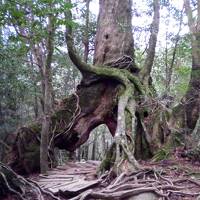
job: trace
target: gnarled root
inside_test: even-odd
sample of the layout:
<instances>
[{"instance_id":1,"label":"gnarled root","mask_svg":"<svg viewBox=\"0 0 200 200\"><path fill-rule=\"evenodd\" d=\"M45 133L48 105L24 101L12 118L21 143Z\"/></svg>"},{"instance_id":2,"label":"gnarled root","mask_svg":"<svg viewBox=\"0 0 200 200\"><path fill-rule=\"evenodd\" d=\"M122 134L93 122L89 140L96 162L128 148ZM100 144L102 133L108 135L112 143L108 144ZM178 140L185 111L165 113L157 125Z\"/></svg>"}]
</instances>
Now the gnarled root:
<instances>
[{"instance_id":1,"label":"gnarled root","mask_svg":"<svg viewBox=\"0 0 200 200\"><path fill-rule=\"evenodd\" d=\"M132 151L131 150L130 146L132 146L131 142L127 140L126 136L124 137L116 138L116 151L118 151L118 153L116 153L116 158L113 167L113 169L117 176L124 172L126 173L135 171L139 169L140 167L134 156L134 152Z\"/></svg>"},{"instance_id":2,"label":"gnarled root","mask_svg":"<svg viewBox=\"0 0 200 200\"><path fill-rule=\"evenodd\" d=\"M88 190L70 200L75 200L98 199L113 199L118 200L127 199L134 199L133 197L137 197L136 199L141 200L146 199L153 200L162 198L167 200L172 199L196 199L200 194L200 183L189 178L185 178L169 177L163 169L161 170L144 169L127 175L123 173L118 177L110 184L106 187L102 189L98 190Z\"/></svg>"},{"instance_id":3,"label":"gnarled root","mask_svg":"<svg viewBox=\"0 0 200 200\"><path fill-rule=\"evenodd\" d=\"M26 179L21 176L17 175L14 171L9 168L4 164L0 162L0 195L1 199L3 199L9 197L9 199L31 200L35 200L35 199L39 200L43 200L48 198L50 200L58 200L60 199L52 194L52 193L42 190L35 182L26 180Z\"/></svg>"}]
</instances>

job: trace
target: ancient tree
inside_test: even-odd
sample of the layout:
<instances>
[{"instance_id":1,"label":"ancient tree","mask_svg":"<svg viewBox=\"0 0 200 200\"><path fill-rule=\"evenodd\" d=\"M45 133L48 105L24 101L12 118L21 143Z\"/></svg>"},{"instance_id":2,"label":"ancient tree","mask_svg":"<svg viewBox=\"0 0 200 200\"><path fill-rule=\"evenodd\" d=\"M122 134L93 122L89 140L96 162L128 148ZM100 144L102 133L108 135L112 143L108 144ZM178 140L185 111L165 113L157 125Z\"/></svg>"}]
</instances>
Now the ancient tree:
<instances>
[{"instance_id":1,"label":"ancient tree","mask_svg":"<svg viewBox=\"0 0 200 200\"><path fill-rule=\"evenodd\" d=\"M151 27L148 50L145 63L142 70L139 70L134 61L134 44L131 21L132 17L131 1L128 0L124 1L107 1L101 0L97 31L95 45L94 63L91 65L84 62L78 55L75 48L73 40L73 32L72 27L66 27L66 40L68 49L68 53L72 61L82 74L83 78L77 89L76 93L63 100L55 113L51 115L51 121L49 151L49 160L52 161L53 147L73 151L87 140L91 131L100 124L106 124L112 134L115 138L115 141L111 148L110 159L106 160L104 168L111 168L110 164L114 162L114 167L120 172L124 165L128 161L130 169L135 169L139 167L133 153L138 157L142 158L151 156L161 144L163 135L158 137L158 134L162 134L163 129L161 129L160 122L154 113L151 113L147 108L151 103L148 98L153 96L150 73L153 63L157 38L159 27L159 0L153 0L153 8L154 12ZM9 158L11 166L20 173L29 173L39 168L38 161L38 147L40 144L41 122L39 121L28 127L23 127L16 132L16 138ZM71 19L71 13L67 10L65 14L66 19ZM148 118L156 122L154 126L148 123ZM157 112L161 111L157 108ZM162 121L162 128L164 123Z\"/></svg>"}]
</instances>

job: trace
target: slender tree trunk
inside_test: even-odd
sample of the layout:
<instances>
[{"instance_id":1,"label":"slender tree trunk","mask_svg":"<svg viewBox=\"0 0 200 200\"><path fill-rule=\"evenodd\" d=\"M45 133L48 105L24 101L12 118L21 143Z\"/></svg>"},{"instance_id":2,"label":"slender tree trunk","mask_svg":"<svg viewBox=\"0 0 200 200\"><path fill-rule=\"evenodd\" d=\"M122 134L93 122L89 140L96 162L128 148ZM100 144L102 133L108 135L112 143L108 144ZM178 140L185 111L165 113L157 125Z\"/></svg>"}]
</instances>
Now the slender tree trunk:
<instances>
[{"instance_id":1,"label":"slender tree trunk","mask_svg":"<svg viewBox=\"0 0 200 200\"><path fill-rule=\"evenodd\" d=\"M37 119L39 115L38 101L38 99L36 85L34 85L34 107L35 119Z\"/></svg>"},{"instance_id":2,"label":"slender tree trunk","mask_svg":"<svg viewBox=\"0 0 200 200\"><path fill-rule=\"evenodd\" d=\"M38 99L37 88L37 83L36 78L37 80L37 75L36 75L32 73L31 78L33 82L34 90L34 106L33 104L34 109L35 119L37 119L39 115ZM30 66L29 66L31 69L32 71L34 68L34 64L32 51L29 53L31 54L26 56L29 58Z\"/></svg>"},{"instance_id":3,"label":"slender tree trunk","mask_svg":"<svg viewBox=\"0 0 200 200\"><path fill-rule=\"evenodd\" d=\"M90 1L92 0L86 0L86 6L85 21L85 28L83 40L84 48L84 60L87 64L88 61L89 49L89 11L90 13L89 9Z\"/></svg>"},{"instance_id":4,"label":"slender tree trunk","mask_svg":"<svg viewBox=\"0 0 200 200\"><path fill-rule=\"evenodd\" d=\"M45 80L44 82L45 77L43 68L45 64L45 59L40 47L38 43L36 46L35 44L32 51L33 57L33 58L39 69L39 71L41 78L41 95L40 99L41 109L43 113L44 111L44 102L45 86Z\"/></svg>"},{"instance_id":5,"label":"slender tree trunk","mask_svg":"<svg viewBox=\"0 0 200 200\"><path fill-rule=\"evenodd\" d=\"M100 150L101 154L101 158L103 158L105 155L107 147L106 140L105 132L105 128L104 128L102 133L101 136L101 146Z\"/></svg>"},{"instance_id":6,"label":"slender tree trunk","mask_svg":"<svg viewBox=\"0 0 200 200\"><path fill-rule=\"evenodd\" d=\"M47 49L48 53L46 58L46 62L44 68L44 81L45 85L44 102L44 109L42 126L41 135L40 154L40 165L41 173L45 173L48 171L49 165L48 159L49 159L48 155L49 151L49 137L51 130L51 117L53 104L52 93L53 95L52 86L52 80L51 67L53 52L53 27L52 16L50 15L48 19L48 30Z\"/></svg>"},{"instance_id":7,"label":"slender tree trunk","mask_svg":"<svg viewBox=\"0 0 200 200\"><path fill-rule=\"evenodd\" d=\"M51 117L51 123L52 127L55 131L54 143L56 147L68 150L73 151L81 145L86 142L89 137L90 132L100 124L106 124L115 139L114 143L111 148L115 165L118 169L119 159L121 164L129 163L133 168L138 166L134 156L135 140L135 117L137 100L145 94L145 89L138 78L138 74L134 73L136 69L134 62L134 47L131 25L131 0L122 0L100 0L100 12L98 20L98 25L95 46L94 65L88 64L82 61L76 53L73 43L72 32L71 27L67 27L66 38L68 49L68 53L72 61L84 76L75 94L63 100L63 106L55 113ZM12 165L15 168L21 168L21 170L27 167L27 160L23 153L31 152L29 148L24 149L24 145L19 145L25 141L29 144L38 143L38 133L42 132L42 137L45 136L44 139L48 140L47 135L43 135L48 128L49 124L48 118L44 118L41 132L41 123L36 124L37 128L34 126L18 130L18 137L14 146L16 151L12 152L16 158ZM143 111L140 114L138 110L138 116L142 121ZM29 135L30 140L26 140L24 135ZM66 13L66 17L70 17L71 13ZM23 152L20 157L17 153ZM47 109L43 109L49 114ZM20 159L24 162L19 163Z\"/></svg>"},{"instance_id":8,"label":"slender tree trunk","mask_svg":"<svg viewBox=\"0 0 200 200\"><path fill-rule=\"evenodd\" d=\"M157 40L157 36L159 31L160 15L160 0L154 0L153 3L154 14L150 32L151 32L148 45L147 52L147 57L146 57L144 65L140 73L143 84L151 86L152 84L151 73L154 59L155 55L155 51Z\"/></svg>"}]
</instances>

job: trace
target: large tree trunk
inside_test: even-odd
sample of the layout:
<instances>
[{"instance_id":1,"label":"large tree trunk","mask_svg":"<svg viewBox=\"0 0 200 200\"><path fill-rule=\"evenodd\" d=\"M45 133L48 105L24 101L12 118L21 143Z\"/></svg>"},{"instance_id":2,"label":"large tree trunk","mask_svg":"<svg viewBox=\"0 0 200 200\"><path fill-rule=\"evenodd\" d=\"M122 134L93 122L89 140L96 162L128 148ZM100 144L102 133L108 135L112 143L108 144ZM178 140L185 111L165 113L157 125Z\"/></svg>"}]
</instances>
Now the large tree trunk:
<instances>
[{"instance_id":1,"label":"large tree trunk","mask_svg":"<svg viewBox=\"0 0 200 200\"><path fill-rule=\"evenodd\" d=\"M129 67L126 63L120 63L125 65L123 66L119 66L116 61L124 56L130 56L133 60L134 52L134 47L131 21L132 17L131 12L132 8L131 5L131 1L125 0L126 1L115 0L117 1L107 0L109 1L104 0L100 0L100 8L98 20L98 25L96 38L95 47L94 64L97 65L101 64L114 66L115 62L117 67Z\"/></svg>"},{"instance_id":2,"label":"large tree trunk","mask_svg":"<svg viewBox=\"0 0 200 200\"><path fill-rule=\"evenodd\" d=\"M188 24L190 31L191 35L192 55L192 67L191 78L189 84L188 90L186 96L186 107L185 105L186 111L186 116L187 126L190 130L191 131L194 129L199 116L200 110L200 50L199 52L200 46L200 22L199 24L200 18L200 1L198 0L197 3L197 19L194 19L193 12L189 0L185 0L184 2L185 6L185 10L188 18Z\"/></svg>"}]
</instances>

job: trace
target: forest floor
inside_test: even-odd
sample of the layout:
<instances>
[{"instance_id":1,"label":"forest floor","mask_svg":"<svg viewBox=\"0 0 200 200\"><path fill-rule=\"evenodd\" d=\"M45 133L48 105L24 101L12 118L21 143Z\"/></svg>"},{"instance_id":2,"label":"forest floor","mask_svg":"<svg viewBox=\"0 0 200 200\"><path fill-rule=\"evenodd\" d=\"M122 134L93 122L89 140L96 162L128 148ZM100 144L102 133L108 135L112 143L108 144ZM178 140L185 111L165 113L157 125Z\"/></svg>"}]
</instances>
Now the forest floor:
<instances>
[{"instance_id":1,"label":"forest floor","mask_svg":"<svg viewBox=\"0 0 200 200\"><path fill-rule=\"evenodd\" d=\"M98 161L72 162L68 162L65 166L60 166L48 173L48 176L38 176L30 177L33 179L44 189L52 192L56 195L60 197L60 199L71 199L76 200L81 199L116 199L139 200L195 200L200 199L200 163L190 161L175 154L174 159L167 159L159 162L147 161L140 161L141 170L127 174L123 173L119 177L112 179L109 173L105 174L99 178L96 173L99 163ZM148 195L143 197L142 194Z\"/></svg>"}]
</instances>

